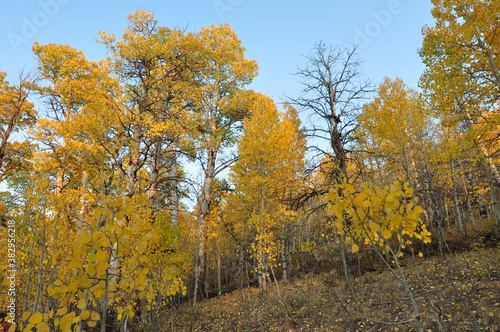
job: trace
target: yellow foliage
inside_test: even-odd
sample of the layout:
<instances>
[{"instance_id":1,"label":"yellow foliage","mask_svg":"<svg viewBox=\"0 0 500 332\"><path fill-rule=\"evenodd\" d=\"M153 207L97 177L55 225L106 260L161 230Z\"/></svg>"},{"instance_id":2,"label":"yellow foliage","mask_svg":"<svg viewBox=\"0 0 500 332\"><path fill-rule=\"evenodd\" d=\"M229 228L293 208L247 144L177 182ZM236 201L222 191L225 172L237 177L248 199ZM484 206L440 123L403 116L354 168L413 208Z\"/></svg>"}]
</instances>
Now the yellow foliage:
<instances>
[{"instance_id":1,"label":"yellow foliage","mask_svg":"<svg viewBox=\"0 0 500 332\"><path fill-rule=\"evenodd\" d=\"M352 239L356 241L364 241L370 244L379 246L384 250L390 250L389 241L396 234L402 246L409 244L412 237L422 238L426 243L430 242L430 233L420 219L420 214L424 211L421 207L415 205L408 195L413 190L406 185L395 181L390 187L382 188L376 186L366 187L358 193L351 184L343 183L331 189L328 195L328 212L335 217L334 225L338 234L345 235L344 240L347 245ZM353 252L359 250L358 244L353 244ZM398 235L403 233L408 237L402 238Z\"/></svg>"}]
</instances>

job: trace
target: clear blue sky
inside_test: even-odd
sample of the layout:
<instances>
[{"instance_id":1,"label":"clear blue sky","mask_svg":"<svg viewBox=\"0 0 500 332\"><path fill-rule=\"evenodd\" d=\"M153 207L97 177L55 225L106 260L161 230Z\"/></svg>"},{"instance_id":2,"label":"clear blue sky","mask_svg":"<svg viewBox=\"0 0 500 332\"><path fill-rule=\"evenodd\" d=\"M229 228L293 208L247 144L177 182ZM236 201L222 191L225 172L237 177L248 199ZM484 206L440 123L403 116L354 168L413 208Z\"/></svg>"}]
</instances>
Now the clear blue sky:
<instances>
[{"instance_id":1,"label":"clear blue sky","mask_svg":"<svg viewBox=\"0 0 500 332\"><path fill-rule=\"evenodd\" d=\"M302 55L307 53L318 40L334 45L343 44L347 46L357 43L361 44L359 55L365 62L364 69L366 77L378 85L386 75L391 78L400 77L410 86L416 88L423 67L417 53L422 41L421 30L424 25L433 25L430 0L392 0L314 1L212 0L187 0L183 1L163 0L105 1L87 0L38 0L34 1L3 1L0 25L0 71L8 72L8 80L14 81L20 70L32 70L36 65L31 50L32 42L67 44L83 51L89 60L100 60L106 56L104 47L94 41L98 31L121 35L126 25L126 16L138 9L151 10L161 25L172 27L185 27L191 31L197 31L202 27L212 24L229 23L240 37L247 50L246 58L258 60L259 74L250 87L274 97L277 102L281 101L285 93L289 96L296 97L301 88L291 73L305 62Z\"/></svg>"},{"instance_id":2,"label":"clear blue sky","mask_svg":"<svg viewBox=\"0 0 500 332\"><path fill-rule=\"evenodd\" d=\"M229 23L240 37L247 50L247 58L258 60L259 75L251 86L254 90L267 93L279 101L284 93L295 97L300 87L291 73L304 62L302 55L308 52L316 41L322 40L332 45L361 43L360 56L365 62L364 69L367 77L378 84L384 76L403 78L408 85L415 88L423 67L417 53L422 41L421 28L426 24L433 25L430 0L379 0L325 1L200 0L171 1L167 0L106 1L42 0L38 1L6 1L2 3L3 14L0 23L0 70L8 73L9 80L13 79L23 67L27 70L34 68L35 64L31 51L32 42L68 44L83 51L90 60L98 60L105 57L105 49L94 41L99 30L120 35L126 25L126 16L138 9L147 9L153 12L161 25L172 27L185 27L193 32L211 24Z\"/></svg>"}]
</instances>

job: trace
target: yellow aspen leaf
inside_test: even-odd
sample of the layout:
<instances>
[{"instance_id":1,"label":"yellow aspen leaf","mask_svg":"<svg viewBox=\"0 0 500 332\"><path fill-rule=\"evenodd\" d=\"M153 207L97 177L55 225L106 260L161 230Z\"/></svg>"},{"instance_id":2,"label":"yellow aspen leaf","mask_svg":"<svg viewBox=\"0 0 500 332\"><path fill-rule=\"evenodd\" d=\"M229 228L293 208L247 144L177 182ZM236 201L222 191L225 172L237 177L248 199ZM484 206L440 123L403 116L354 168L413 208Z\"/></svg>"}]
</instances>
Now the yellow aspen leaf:
<instances>
[{"instance_id":1,"label":"yellow aspen leaf","mask_svg":"<svg viewBox=\"0 0 500 332\"><path fill-rule=\"evenodd\" d=\"M24 312L22 316L22 320L25 321L31 316L31 312L29 311L25 311L27 312Z\"/></svg>"},{"instance_id":2,"label":"yellow aspen leaf","mask_svg":"<svg viewBox=\"0 0 500 332\"><path fill-rule=\"evenodd\" d=\"M100 320L100 316L98 312L94 311L91 314L91 320L95 321L99 321Z\"/></svg>"},{"instance_id":3,"label":"yellow aspen leaf","mask_svg":"<svg viewBox=\"0 0 500 332\"><path fill-rule=\"evenodd\" d=\"M357 244L353 244L352 247L352 252L355 253L359 251L359 246Z\"/></svg>"},{"instance_id":4,"label":"yellow aspen leaf","mask_svg":"<svg viewBox=\"0 0 500 332\"><path fill-rule=\"evenodd\" d=\"M86 243L91 240L91 235L88 229L83 229L80 234L79 241L82 243Z\"/></svg>"},{"instance_id":5,"label":"yellow aspen leaf","mask_svg":"<svg viewBox=\"0 0 500 332\"><path fill-rule=\"evenodd\" d=\"M101 239L103 235L101 232L97 232L93 233L92 237L95 242L99 242Z\"/></svg>"},{"instance_id":6,"label":"yellow aspen leaf","mask_svg":"<svg viewBox=\"0 0 500 332\"><path fill-rule=\"evenodd\" d=\"M382 234L382 235L384 239L388 239L392 236L392 232L388 229L387 229L383 231Z\"/></svg>"},{"instance_id":7,"label":"yellow aspen leaf","mask_svg":"<svg viewBox=\"0 0 500 332\"><path fill-rule=\"evenodd\" d=\"M128 204L123 207L123 211L128 215L129 215L134 211L135 207L131 204Z\"/></svg>"},{"instance_id":8,"label":"yellow aspen leaf","mask_svg":"<svg viewBox=\"0 0 500 332\"><path fill-rule=\"evenodd\" d=\"M97 268L99 269L99 271L103 272L104 270L105 272L108 267L109 267L109 263L106 261L104 261L100 262Z\"/></svg>"},{"instance_id":9,"label":"yellow aspen leaf","mask_svg":"<svg viewBox=\"0 0 500 332\"><path fill-rule=\"evenodd\" d=\"M37 312L31 316L29 320L29 322L33 324L37 324L41 322L43 318L43 317L42 313L38 312Z\"/></svg>"},{"instance_id":10,"label":"yellow aspen leaf","mask_svg":"<svg viewBox=\"0 0 500 332\"><path fill-rule=\"evenodd\" d=\"M108 255L107 256L107 252L99 250L99 251L96 252L96 260L101 261L106 260Z\"/></svg>"},{"instance_id":11,"label":"yellow aspen leaf","mask_svg":"<svg viewBox=\"0 0 500 332\"><path fill-rule=\"evenodd\" d=\"M393 202L394 198L393 194L391 193L387 195L385 199L386 202L389 203Z\"/></svg>"},{"instance_id":12,"label":"yellow aspen leaf","mask_svg":"<svg viewBox=\"0 0 500 332\"><path fill-rule=\"evenodd\" d=\"M379 224L375 222L371 221L369 222L369 226L372 232L378 232L380 229L381 228Z\"/></svg>"},{"instance_id":13,"label":"yellow aspen leaf","mask_svg":"<svg viewBox=\"0 0 500 332\"><path fill-rule=\"evenodd\" d=\"M419 252L418 256L421 257L423 257L423 253L421 252Z\"/></svg>"},{"instance_id":14,"label":"yellow aspen leaf","mask_svg":"<svg viewBox=\"0 0 500 332\"><path fill-rule=\"evenodd\" d=\"M148 245L149 244L145 241L142 241L139 245L137 249L140 254L144 253Z\"/></svg>"},{"instance_id":15,"label":"yellow aspen leaf","mask_svg":"<svg viewBox=\"0 0 500 332\"><path fill-rule=\"evenodd\" d=\"M395 181L391 186L391 191L396 192L400 191L402 186L401 187L401 183L397 181Z\"/></svg>"},{"instance_id":16,"label":"yellow aspen leaf","mask_svg":"<svg viewBox=\"0 0 500 332\"><path fill-rule=\"evenodd\" d=\"M127 235L131 233L132 232L132 228L129 226L127 226L123 228L121 232L122 232L122 235Z\"/></svg>"},{"instance_id":17,"label":"yellow aspen leaf","mask_svg":"<svg viewBox=\"0 0 500 332\"><path fill-rule=\"evenodd\" d=\"M357 197L355 197L352 202L354 207L356 208L360 207L362 203L360 199Z\"/></svg>"},{"instance_id":18,"label":"yellow aspen leaf","mask_svg":"<svg viewBox=\"0 0 500 332\"><path fill-rule=\"evenodd\" d=\"M137 279L137 284L140 285L144 285L146 281L145 275L141 274Z\"/></svg>"},{"instance_id":19,"label":"yellow aspen leaf","mask_svg":"<svg viewBox=\"0 0 500 332\"><path fill-rule=\"evenodd\" d=\"M75 259L74 259L69 263L68 268L69 269L71 270L72 269L78 268L81 264L79 260Z\"/></svg>"},{"instance_id":20,"label":"yellow aspen leaf","mask_svg":"<svg viewBox=\"0 0 500 332\"><path fill-rule=\"evenodd\" d=\"M131 257L128 262L127 265L128 269L130 270L134 270L138 265L137 259L135 257Z\"/></svg>"},{"instance_id":21,"label":"yellow aspen leaf","mask_svg":"<svg viewBox=\"0 0 500 332\"><path fill-rule=\"evenodd\" d=\"M97 207L94 211L94 215L98 217L102 215L103 214L103 210L99 207Z\"/></svg>"},{"instance_id":22,"label":"yellow aspen leaf","mask_svg":"<svg viewBox=\"0 0 500 332\"><path fill-rule=\"evenodd\" d=\"M86 323L88 324L87 325L90 327L95 327L97 323L96 321L90 321Z\"/></svg>"},{"instance_id":23,"label":"yellow aspen leaf","mask_svg":"<svg viewBox=\"0 0 500 332\"><path fill-rule=\"evenodd\" d=\"M489 312L488 314L491 318L492 316L493 318L494 314L493 312Z\"/></svg>"},{"instance_id":24,"label":"yellow aspen leaf","mask_svg":"<svg viewBox=\"0 0 500 332\"><path fill-rule=\"evenodd\" d=\"M93 275L94 275L97 270L96 266L92 264L88 264L90 265L87 265L87 273L92 276Z\"/></svg>"},{"instance_id":25,"label":"yellow aspen leaf","mask_svg":"<svg viewBox=\"0 0 500 332\"><path fill-rule=\"evenodd\" d=\"M36 326L37 332L50 332L50 329L47 323L43 322L36 324Z\"/></svg>"},{"instance_id":26,"label":"yellow aspen leaf","mask_svg":"<svg viewBox=\"0 0 500 332\"><path fill-rule=\"evenodd\" d=\"M351 194L355 192L356 191L354 187L350 184L346 183L344 187L344 188L346 192Z\"/></svg>"},{"instance_id":27,"label":"yellow aspen leaf","mask_svg":"<svg viewBox=\"0 0 500 332\"><path fill-rule=\"evenodd\" d=\"M85 320L89 318L90 316L91 315L89 310L84 310L86 311L83 311L80 315L81 320Z\"/></svg>"},{"instance_id":28,"label":"yellow aspen leaf","mask_svg":"<svg viewBox=\"0 0 500 332\"><path fill-rule=\"evenodd\" d=\"M67 312L67 307L65 306L63 307L59 309L58 308L57 315L60 316L65 315Z\"/></svg>"},{"instance_id":29,"label":"yellow aspen leaf","mask_svg":"<svg viewBox=\"0 0 500 332\"><path fill-rule=\"evenodd\" d=\"M74 283L72 283L68 286L67 290L72 293L76 293L78 290L78 285Z\"/></svg>"},{"instance_id":30,"label":"yellow aspen leaf","mask_svg":"<svg viewBox=\"0 0 500 332\"><path fill-rule=\"evenodd\" d=\"M78 302L77 307L78 309L83 310L87 306L85 298L81 298Z\"/></svg>"},{"instance_id":31,"label":"yellow aspen leaf","mask_svg":"<svg viewBox=\"0 0 500 332\"><path fill-rule=\"evenodd\" d=\"M71 332L71 327L72 325L73 315L70 313L65 315L60 319L59 324L59 328L64 332Z\"/></svg>"},{"instance_id":32,"label":"yellow aspen leaf","mask_svg":"<svg viewBox=\"0 0 500 332\"><path fill-rule=\"evenodd\" d=\"M102 297L104 294L104 288L98 287L100 288L94 289L94 296L97 298Z\"/></svg>"}]
</instances>

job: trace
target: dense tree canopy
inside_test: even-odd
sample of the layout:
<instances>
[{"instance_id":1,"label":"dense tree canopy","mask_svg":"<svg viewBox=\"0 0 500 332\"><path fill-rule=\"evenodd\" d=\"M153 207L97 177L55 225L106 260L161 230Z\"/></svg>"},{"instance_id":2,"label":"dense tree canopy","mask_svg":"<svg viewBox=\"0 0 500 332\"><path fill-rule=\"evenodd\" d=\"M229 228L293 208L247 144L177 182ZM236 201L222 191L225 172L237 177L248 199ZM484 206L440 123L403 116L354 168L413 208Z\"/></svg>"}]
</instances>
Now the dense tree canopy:
<instances>
[{"instance_id":1,"label":"dense tree canopy","mask_svg":"<svg viewBox=\"0 0 500 332\"><path fill-rule=\"evenodd\" d=\"M423 28L423 46L419 51L426 68L420 79L420 92L408 86L399 78L385 78L376 91L364 77L356 47L335 47L318 41L296 74L303 88L300 94L280 104L264 93L247 89L259 71L256 60L247 59L242 41L228 24L212 25L194 32L162 26L150 12L139 10L130 15L121 38L99 31L98 41L108 54L104 60L92 61L70 45L34 43L32 50L38 66L28 74L20 74L17 82L7 82L5 73L0 71L0 179L7 189L0 193L1 247L5 265L18 272L14 283L5 278L0 290L7 295L14 284L16 297L1 297L1 307L15 306L16 316L8 318L23 331L165 331L166 312L186 301L195 315L202 299L239 288L248 323L251 327L244 287L258 286L260 296L274 283L282 317L297 327L297 300L288 301L279 288L308 271L340 270L347 292L335 295L348 315L393 327L447 330L459 329L462 314L446 318L439 304L419 274L416 257L445 256L450 236L464 243L480 226L487 230L488 241L498 246L500 176L499 172L500 24L498 1L433 0L436 26ZM352 279L370 270L388 269L401 291L392 297L408 304L403 319L366 316L358 300L359 288ZM489 318L500 313L485 307Z\"/></svg>"}]
</instances>

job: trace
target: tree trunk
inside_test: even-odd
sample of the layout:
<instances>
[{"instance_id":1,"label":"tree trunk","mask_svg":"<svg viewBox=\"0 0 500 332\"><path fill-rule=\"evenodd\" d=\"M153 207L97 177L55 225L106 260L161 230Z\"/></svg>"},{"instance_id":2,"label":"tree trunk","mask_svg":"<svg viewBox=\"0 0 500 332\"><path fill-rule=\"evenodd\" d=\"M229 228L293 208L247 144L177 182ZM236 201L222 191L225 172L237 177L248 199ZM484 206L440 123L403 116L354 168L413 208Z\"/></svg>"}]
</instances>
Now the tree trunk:
<instances>
[{"instance_id":1,"label":"tree trunk","mask_svg":"<svg viewBox=\"0 0 500 332\"><path fill-rule=\"evenodd\" d=\"M427 164L425 164L425 168L428 181L428 188L432 202L436 209L433 215L436 218L433 218L434 223L437 227L438 231L438 246L441 258L444 259L443 245L444 241L444 236L442 228L442 219L443 214L442 208L442 204L439 203L438 197L435 191L431 175L427 168Z\"/></svg>"},{"instance_id":2,"label":"tree trunk","mask_svg":"<svg viewBox=\"0 0 500 332\"><path fill-rule=\"evenodd\" d=\"M500 208L494 185L492 176L488 168L484 162L484 160L481 156L480 161L488 181L490 190L490 198L493 205L493 212L495 224L495 229L496 227L497 231L500 223Z\"/></svg>"},{"instance_id":3,"label":"tree trunk","mask_svg":"<svg viewBox=\"0 0 500 332\"><path fill-rule=\"evenodd\" d=\"M496 186L500 188L500 175L497 168L493 162L486 148L482 145L480 145L480 148L487 162L489 168L491 172L491 175L496 185Z\"/></svg>"},{"instance_id":4,"label":"tree trunk","mask_svg":"<svg viewBox=\"0 0 500 332\"><path fill-rule=\"evenodd\" d=\"M86 209L86 200L85 195L87 190L88 180L88 175L87 171L83 171L82 178L82 187L80 197L80 202L81 206L79 214L79 218L77 226L77 234L80 234L82 229L83 228L85 223Z\"/></svg>"},{"instance_id":5,"label":"tree trunk","mask_svg":"<svg viewBox=\"0 0 500 332\"><path fill-rule=\"evenodd\" d=\"M217 154L217 150L213 148L208 150L207 158L207 165L205 171L205 178L200 199L200 207L199 222L198 235L200 244L198 250L198 259L197 280L199 284L200 293L205 294L206 268L205 234L205 227L208 217L209 209L213 194L212 184L215 178L215 165Z\"/></svg>"},{"instance_id":6,"label":"tree trunk","mask_svg":"<svg viewBox=\"0 0 500 332\"><path fill-rule=\"evenodd\" d=\"M38 311L38 305L40 298L43 284L43 280L42 275L43 269L39 268L38 274L37 291L35 298L34 305L34 311ZM39 262L39 266L42 267L43 265L45 246L45 223L43 226L43 232L42 237L40 257Z\"/></svg>"},{"instance_id":7,"label":"tree trunk","mask_svg":"<svg viewBox=\"0 0 500 332\"><path fill-rule=\"evenodd\" d=\"M456 215L457 220L456 218L457 227L461 235L463 236L463 226L461 216L459 209L457 193L456 179L453 160L450 160L450 165L452 176L453 188L453 192L454 204Z\"/></svg>"},{"instance_id":8,"label":"tree trunk","mask_svg":"<svg viewBox=\"0 0 500 332\"><path fill-rule=\"evenodd\" d=\"M259 291L259 295L263 295L264 291L264 284L263 271L262 260L263 262L262 254L263 253L259 252L258 257L258 264L257 262L258 268L258 281ZM261 241L259 238L259 246L261 246Z\"/></svg>"},{"instance_id":9,"label":"tree trunk","mask_svg":"<svg viewBox=\"0 0 500 332\"><path fill-rule=\"evenodd\" d=\"M217 292L219 299L221 295L221 243L222 223L222 218L219 218L219 222L218 239L218 248L217 267L217 286L218 290Z\"/></svg>"},{"instance_id":10,"label":"tree trunk","mask_svg":"<svg viewBox=\"0 0 500 332\"><path fill-rule=\"evenodd\" d=\"M417 304L414 298L413 294L409 285L406 277L402 268L399 263L399 260L397 256L393 254L393 257L401 278L400 279L404 285L405 291L408 296L410 300L411 305L414 312L415 318L415 322L417 326L417 332L424 332L423 328L420 315Z\"/></svg>"},{"instance_id":11,"label":"tree trunk","mask_svg":"<svg viewBox=\"0 0 500 332\"><path fill-rule=\"evenodd\" d=\"M128 197L132 197L134 193L134 189L137 178L137 173L139 164L140 144L140 140L142 136L142 129L140 124L136 123L134 127L133 135L129 153L129 164L126 169L126 174L125 174L127 186L126 190L126 194Z\"/></svg>"},{"instance_id":12,"label":"tree trunk","mask_svg":"<svg viewBox=\"0 0 500 332\"><path fill-rule=\"evenodd\" d=\"M283 243L281 252L282 262L282 268L283 274L282 279L283 277L283 283L286 284L288 283L287 267L287 258L288 242L285 236L285 227L286 226L282 225L282 239Z\"/></svg>"},{"instance_id":13,"label":"tree trunk","mask_svg":"<svg viewBox=\"0 0 500 332\"><path fill-rule=\"evenodd\" d=\"M173 155L171 168L170 172L171 182L170 199L169 197L170 202L171 216L172 225L175 227L178 222L179 209L178 186L178 171L177 154L175 144L174 146L174 151Z\"/></svg>"},{"instance_id":14,"label":"tree trunk","mask_svg":"<svg viewBox=\"0 0 500 332\"><path fill-rule=\"evenodd\" d=\"M148 202L153 203L157 192L158 184L159 172L160 162L161 146L161 142L156 142L154 145L154 153L151 167L150 182L148 191L147 196Z\"/></svg>"},{"instance_id":15,"label":"tree trunk","mask_svg":"<svg viewBox=\"0 0 500 332\"><path fill-rule=\"evenodd\" d=\"M107 317L108 305L109 277L109 268L106 272L106 277L104 281L105 283L104 298L102 304L102 310L101 325L100 332L106 332L106 325Z\"/></svg>"},{"instance_id":16,"label":"tree trunk","mask_svg":"<svg viewBox=\"0 0 500 332\"><path fill-rule=\"evenodd\" d=\"M446 217L446 228L449 229L450 227L449 223L449 219L450 217L448 208L447 203L446 194L444 197L445 204L444 202Z\"/></svg>"},{"instance_id":17,"label":"tree trunk","mask_svg":"<svg viewBox=\"0 0 500 332\"><path fill-rule=\"evenodd\" d=\"M464 189L466 196L467 205L471 221L473 227L477 226L476 225L474 216L471 203L466 184L465 179L466 178L462 177L462 181Z\"/></svg>"},{"instance_id":18,"label":"tree trunk","mask_svg":"<svg viewBox=\"0 0 500 332\"><path fill-rule=\"evenodd\" d=\"M342 140L340 134L338 130L338 123L339 121L336 115L336 103L332 101L331 106L331 111L332 113L329 118L330 126L330 143L332 148L335 153L336 158L338 163L338 168L342 175L344 175L347 182L347 177L346 160L345 151L342 145Z\"/></svg>"}]
</instances>

